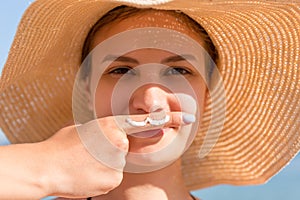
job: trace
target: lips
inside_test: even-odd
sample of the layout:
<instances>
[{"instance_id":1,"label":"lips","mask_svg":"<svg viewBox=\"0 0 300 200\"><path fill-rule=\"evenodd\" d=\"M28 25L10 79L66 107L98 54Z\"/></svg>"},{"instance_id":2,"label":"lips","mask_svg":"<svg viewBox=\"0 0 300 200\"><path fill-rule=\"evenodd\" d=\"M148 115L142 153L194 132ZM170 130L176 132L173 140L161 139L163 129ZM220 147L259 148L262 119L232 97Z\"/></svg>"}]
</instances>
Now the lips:
<instances>
[{"instance_id":1,"label":"lips","mask_svg":"<svg viewBox=\"0 0 300 200\"><path fill-rule=\"evenodd\" d=\"M164 130L162 129L157 129L153 130L149 130L135 133L129 135L131 136L139 138L148 138L159 137L163 135L164 134Z\"/></svg>"}]
</instances>

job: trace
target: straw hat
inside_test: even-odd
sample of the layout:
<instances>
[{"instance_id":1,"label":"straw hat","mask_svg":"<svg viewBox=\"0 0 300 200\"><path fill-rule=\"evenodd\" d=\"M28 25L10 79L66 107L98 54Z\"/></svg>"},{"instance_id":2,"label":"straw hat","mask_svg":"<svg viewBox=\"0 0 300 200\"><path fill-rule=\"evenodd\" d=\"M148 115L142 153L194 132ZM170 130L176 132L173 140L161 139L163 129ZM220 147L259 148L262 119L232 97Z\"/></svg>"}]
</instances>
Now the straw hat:
<instances>
[{"instance_id":1,"label":"straw hat","mask_svg":"<svg viewBox=\"0 0 300 200\"><path fill-rule=\"evenodd\" d=\"M188 189L197 189L212 185L224 183L239 185L263 183L275 174L295 156L300 148L300 7L300 3L279 1L230 1L226 2L219 0L208 1L184 0L173 1L165 0L123 0L108 1L100 0L37 0L26 11L19 26L1 77L0 88L0 123L2 129L12 143L34 142L46 139L62 127L72 118L72 89L75 75L80 65L81 50L85 38L90 28L101 16L118 5L129 5L139 7L151 7L161 9L181 10L202 25L208 33L219 51L220 61L218 67L222 76L226 95L226 114L225 123L217 116L210 125L211 106L213 101L218 99L218 88L212 92L212 98L207 103L203 120L203 126L190 148L183 156L183 173ZM212 141L218 135L218 142L205 158L199 159L198 154L203 136L209 128Z\"/></svg>"}]
</instances>

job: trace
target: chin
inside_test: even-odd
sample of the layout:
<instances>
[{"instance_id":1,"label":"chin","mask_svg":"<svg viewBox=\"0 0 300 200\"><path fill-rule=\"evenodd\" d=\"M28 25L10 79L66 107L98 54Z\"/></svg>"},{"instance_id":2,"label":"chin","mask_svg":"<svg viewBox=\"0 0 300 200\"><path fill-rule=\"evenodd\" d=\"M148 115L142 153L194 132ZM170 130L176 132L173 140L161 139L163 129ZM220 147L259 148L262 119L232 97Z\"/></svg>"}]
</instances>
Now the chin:
<instances>
[{"instance_id":1,"label":"chin","mask_svg":"<svg viewBox=\"0 0 300 200\"><path fill-rule=\"evenodd\" d=\"M172 151L161 151L150 153L129 153L127 156L126 161L126 165L124 169L125 172L136 173L146 173L156 171L168 166L174 162L179 159L184 151L183 149L177 149L177 151L176 152Z\"/></svg>"}]
</instances>

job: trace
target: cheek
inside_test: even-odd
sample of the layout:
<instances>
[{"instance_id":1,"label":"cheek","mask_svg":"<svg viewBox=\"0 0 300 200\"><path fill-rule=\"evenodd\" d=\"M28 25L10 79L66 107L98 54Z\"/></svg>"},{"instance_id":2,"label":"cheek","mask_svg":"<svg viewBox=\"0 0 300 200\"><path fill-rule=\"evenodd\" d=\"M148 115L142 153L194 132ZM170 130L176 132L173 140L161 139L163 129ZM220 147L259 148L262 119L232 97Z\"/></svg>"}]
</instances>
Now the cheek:
<instances>
[{"instance_id":1,"label":"cheek","mask_svg":"<svg viewBox=\"0 0 300 200\"><path fill-rule=\"evenodd\" d=\"M98 117L103 117L110 116L112 115L111 102L114 85L104 80L100 80L95 92L94 101L95 110L97 118Z\"/></svg>"}]
</instances>

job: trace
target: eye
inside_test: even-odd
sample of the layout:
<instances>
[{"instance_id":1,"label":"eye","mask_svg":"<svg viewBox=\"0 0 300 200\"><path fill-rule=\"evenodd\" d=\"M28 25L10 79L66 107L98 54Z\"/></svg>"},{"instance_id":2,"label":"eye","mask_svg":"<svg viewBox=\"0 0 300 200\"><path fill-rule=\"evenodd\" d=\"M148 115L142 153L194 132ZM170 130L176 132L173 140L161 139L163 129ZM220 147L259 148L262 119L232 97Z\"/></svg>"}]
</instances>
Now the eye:
<instances>
[{"instance_id":1,"label":"eye","mask_svg":"<svg viewBox=\"0 0 300 200\"><path fill-rule=\"evenodd\" d=\"M164 74L167 75L187 75L192 73L189 71L189 70L182 67L171 67L167 69Z\"/></svg>"},{"instance_id":2,"label":"eye","mask_svg":"<svg viewBox=\"0 0 300 200\"><path fill-rule=\"evenodd\" d=\"M109 70L109 72L107 73L114 75L122 75L127 74L134 75L136 74L134 70L135 69L130 68L132 67L124 66L121 66L117 67L112 68L114 69Z\"/></svg>"}]
</instances>

